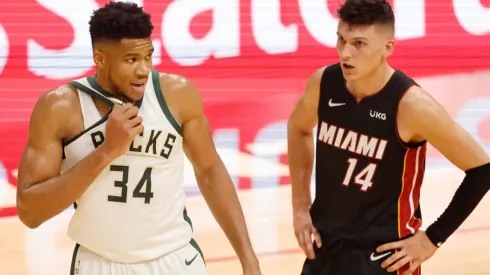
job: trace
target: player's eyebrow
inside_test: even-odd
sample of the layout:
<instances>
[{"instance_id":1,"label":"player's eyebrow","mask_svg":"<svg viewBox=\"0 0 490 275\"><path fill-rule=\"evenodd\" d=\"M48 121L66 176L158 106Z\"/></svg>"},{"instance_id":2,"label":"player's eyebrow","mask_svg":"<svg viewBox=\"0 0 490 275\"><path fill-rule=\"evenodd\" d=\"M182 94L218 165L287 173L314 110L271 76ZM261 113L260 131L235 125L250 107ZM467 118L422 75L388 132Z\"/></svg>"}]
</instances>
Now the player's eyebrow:
<instances>
[{"instance_id":1,"label":"player's eyebrow","mask_svg":"<svg viewBox=\"0 0 490 275\"><path fill-rule=\"evenodd\" d=\"M350 40L367 40L367 38L365 37L355 37ZM337 36L343 38L343 36L338 32L337 31Z\"/></svg>"},{"instance_id":2,"label":"player's eyebrow","mask_svg":"<svg viewBox=\"0 0 490 275\"><path fill-rule=\"evenodd\" d=\"M134 52L129 52L124 55L125 57L134 56L138 56L141 54ZM152 48L149 50L149 54L153 54L154 52L154 48Z\"/></svg>"}]
</instances>

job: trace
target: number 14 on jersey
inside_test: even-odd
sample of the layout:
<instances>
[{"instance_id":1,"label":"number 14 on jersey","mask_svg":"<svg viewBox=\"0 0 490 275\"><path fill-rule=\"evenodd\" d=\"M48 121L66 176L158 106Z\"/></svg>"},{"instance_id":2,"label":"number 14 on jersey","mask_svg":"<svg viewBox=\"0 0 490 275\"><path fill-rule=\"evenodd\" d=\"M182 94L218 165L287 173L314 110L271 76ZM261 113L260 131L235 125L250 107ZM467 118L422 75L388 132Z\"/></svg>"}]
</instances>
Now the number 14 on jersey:
<instances>
[{"instance_id":1,"label":"number 14 on jersey","mask_svg":"<svg viewBox=\"0 0 490 275\"><path fill-rule=\"evenodd\" d=\"M372 187L374 174L377 167L376 163L370 163L354 177L354 183L360 185L362 191L368 191L369 188ZM353 175L358 163L358 159L354 158L348 158L348 167L343 182L343 186L349 186L352 180Z\"/></svg>"}]
</instances>

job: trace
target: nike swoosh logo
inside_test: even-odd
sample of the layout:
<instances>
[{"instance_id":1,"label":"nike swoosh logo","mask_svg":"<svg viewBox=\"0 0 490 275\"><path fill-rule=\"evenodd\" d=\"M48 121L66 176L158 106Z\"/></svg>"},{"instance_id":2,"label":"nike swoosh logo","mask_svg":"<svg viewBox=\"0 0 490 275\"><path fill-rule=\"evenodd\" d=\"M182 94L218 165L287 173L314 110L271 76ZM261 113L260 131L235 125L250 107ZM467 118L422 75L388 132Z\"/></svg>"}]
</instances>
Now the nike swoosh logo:
<instances>
[{"instance_id":1,"label":"nike swoosh logo","mask_svg":"<svg viewBox=\"0 0 490 275\"><path fill-rule=\"evenodd\" d=\"M375 256L374 253L371 254L370 259L372 261L376 261L387 256L388 255L392 253L390 252L385 253L380 255Z\"/></svg>"},{"instance_id":2,"label":"nike swoosh logo","mask_svg":"<svg viewBox=\"0 0 490 275\"><path fill-rule=\"evenodd\" d=\"M197 257L198 255L197 253L192 259L188 261L186 258L185 263L186 266L190 266Z\"/></svg>"},{"instance_id":3,"label":"nike swoosh logo","mask_svg":"<svg viewBox=\"0 0 490 275\"><path fill-rule=\"evenodd\" d=\"M346 104L347 103L336 103L332 102L332 99L330 99L328 103L329 106L332 107L342 106Z\"/></svg>"}]
</instances>

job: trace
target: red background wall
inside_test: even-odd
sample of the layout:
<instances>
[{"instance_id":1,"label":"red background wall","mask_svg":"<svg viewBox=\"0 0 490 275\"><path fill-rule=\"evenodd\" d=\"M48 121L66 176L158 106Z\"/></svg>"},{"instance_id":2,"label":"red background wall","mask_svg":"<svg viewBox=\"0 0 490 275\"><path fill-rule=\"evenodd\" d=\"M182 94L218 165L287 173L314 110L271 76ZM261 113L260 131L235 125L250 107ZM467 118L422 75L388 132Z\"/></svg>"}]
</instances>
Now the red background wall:
<instances>
[{"instance_id":1,"label":"red background wall","mask_svg":"<svg viewBox=\"0 0 490 275\"><path fill-rule=\"evenodd\" d=\"M263 154L251 151L248 145L268 142L285 144L284 124L308 77L316 68L337 61L336 52L331 43L335 35L336 21L327 21L335 11L338 1L305 0L301 1L229 0L215 7L203 0L144 0L144 8L151 13L155 28L153 36L158 53L155 59L156 69L185 75L197 84L205 101L205 110L211 122L219 148L230 148L245 155L274 163L288 163L281 149ZM92 9L107 1L78 0L74 1L30 0L0 1L0 160L6 168L10 184L16 184L15 171L26 140L29 115L37 97L46 91L70 80L94 73L91 61L87 21ZM392 0L397 18L397 49L390 61L392 65L417 78L486 148L490 148L490 90L490 75L486 73L490 66L490 2L469 0ZM245 173L239 163L231 170L238 187L246 188L288 183L287 175L277 169L276 174L261 176L259 162L255 159ZM441 156L432 148L428 159L436 161Z\"/></svg>"}]
</instances>

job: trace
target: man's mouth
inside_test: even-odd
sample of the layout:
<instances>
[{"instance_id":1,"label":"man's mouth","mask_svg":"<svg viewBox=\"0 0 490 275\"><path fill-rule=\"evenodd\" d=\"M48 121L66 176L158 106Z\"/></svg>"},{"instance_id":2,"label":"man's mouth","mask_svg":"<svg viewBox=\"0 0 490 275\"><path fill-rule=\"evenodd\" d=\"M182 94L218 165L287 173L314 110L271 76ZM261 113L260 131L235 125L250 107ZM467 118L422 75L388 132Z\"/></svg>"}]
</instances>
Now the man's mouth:
<instances>
[{"instance_id":1,"label":"man's mouth","mask_svg":"<svg viewBox=\"0 0 490 275\"><path fill-rule=\"evenodd\" d=\"M341 65L346 69L353 69L354 67L354 66L344 63Z\"/></svg>"},{"instance_id":2,"label":"man's mouth","mask_svg":"<svg viewBox=\"0 0 490 275\"><path fill-rule=\"evenodd\" d=\"M140 93L144 93L145 88L147 83L147 80L143 81L138 81L131 83L130 84L134 92Z\"/></svg>"},{"instance_id":3,"label":"man's mouth","mask_svg":"<svg viewBox=\"0 0 490 275\"><path fill-rule=\"evenodd\" d=\"M147 82L147 80L143 80L145 81L139 81L131 83L131 85L135 88L140 88L144 86Z\"/></svg>"}]
</instances>

